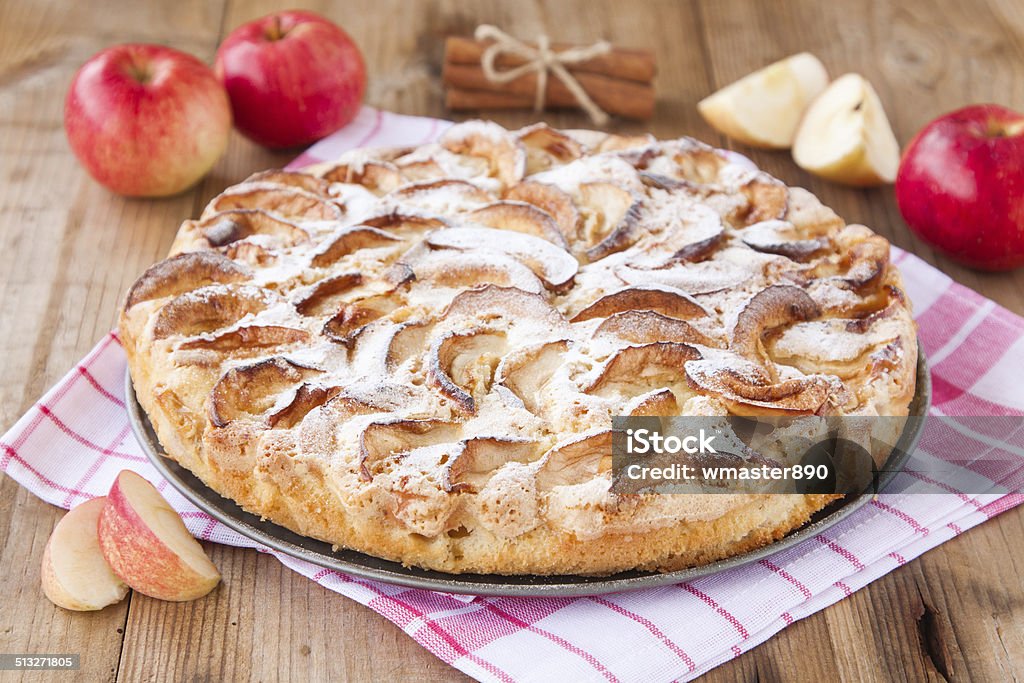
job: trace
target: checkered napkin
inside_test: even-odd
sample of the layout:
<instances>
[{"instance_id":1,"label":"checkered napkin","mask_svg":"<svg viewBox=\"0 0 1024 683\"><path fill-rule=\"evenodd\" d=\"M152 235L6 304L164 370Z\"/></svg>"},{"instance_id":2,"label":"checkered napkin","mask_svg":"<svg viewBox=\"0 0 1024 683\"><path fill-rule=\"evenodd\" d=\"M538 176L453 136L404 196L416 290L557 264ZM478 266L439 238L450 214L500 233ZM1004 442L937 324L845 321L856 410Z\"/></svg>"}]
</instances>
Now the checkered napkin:
<instances>
[{"instance_id":1,"label":"checkered napkin","mask_svg":"<svg viewBox=\"0 0 1024 683\"><path fill-rule=\"evenodd\" d=\"M829 530L761 561L681 584L620 594L582 598L472 598L398 587L351 577L273 552L288 567L379 612L444 661L481 680L581 680L664 681L692 678L759 644L784 627L831 604L948 539L1024 501L1020 493L953 494L885 494ZM45 501L66 508L105 493L119 471L129 467L155 482L197 537L219 543L250 547L257 546L192 506L157 474L130 433L123 392L125 357L115 333L109 334L2 438L0 468ZM894 259L901 269L920 324L920 339L932 365L935 415L1024 415L1024 320L958 284L910 254L896 250ZM332 158L348 148L371 145L417 145L431 140L449 124L439 120L402 116L367 108L343 131L319 143L296 160L295 166ZM920 449L942 450L948 441L926 431ZM982 440L966 444L984 452Z\"/></svg>"}]
</instances>

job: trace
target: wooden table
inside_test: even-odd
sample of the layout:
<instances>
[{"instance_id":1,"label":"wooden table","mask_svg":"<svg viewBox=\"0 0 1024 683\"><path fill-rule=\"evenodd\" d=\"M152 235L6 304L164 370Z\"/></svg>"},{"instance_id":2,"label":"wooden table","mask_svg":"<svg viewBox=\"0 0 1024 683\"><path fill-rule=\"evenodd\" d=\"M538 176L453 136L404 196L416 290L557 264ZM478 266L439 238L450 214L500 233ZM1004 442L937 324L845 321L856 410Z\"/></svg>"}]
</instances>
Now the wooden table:
<instances>
[{"instance_id":1,"label":"wooden table","mask_svg":"<svg viewBox=\"0 0 1024 683\"><path fill-rule=\"evenodd\" d=\"M323 0L308 5L343 25L362 47L371 74L368 103L406 113L445 116L438 76L442 39L452 33L468 34L480 22L494 23L521 37L544 31L561 40L583 42L599 39L656 49L660 68L657 118L646 127L661 138L686 134L730 146L701 120L693 106L703 95L771 61L804 49L819 55L834 75L854 70L867 76L880 92L901 143L932 117L967 103L990 100L1024 110L1024 4L1019 0L914 0L823 2L554 0L498 1ZM226 156L196 189L169 200L122 200L94 184L74 161L62 131L62 100L75 69L101 47L128 41L167 43L211 61L219 40L238 24L294 2L226 0L116 1L7 0L0 4L0 274L0 356L5 360L0 390L0 426L7 428L112 326L121 294L143 269L163 256L181 219L194 216L215 192L257 170L286 163L290 155L269 153L235 135ZM189 604L165 603L137 595L100 613L74 614L52 607L39 590L39 563L44 543L61 514L4 477L0 486L1 577L0 652L82 653L81 680L332 680L450 679L462 677L382 617L282 567L274 558L251 551L215 546L207 548L227 579L210 597ZM709 674L711 680L950 678L992 680L1024 677L1024 508L1017 508L932 551ZM900 219L890 190L852 191L817 180L798 170L786 154L744 150L769 172L814 191L848 220L862 222L1012 310L1024 314L1024 272L986 276L957 267L912 236ZM579 115L548 115L555 125L586 126ZM526 124L532 113L494 116L509 127Z\"/></svg>"}]
</instances>

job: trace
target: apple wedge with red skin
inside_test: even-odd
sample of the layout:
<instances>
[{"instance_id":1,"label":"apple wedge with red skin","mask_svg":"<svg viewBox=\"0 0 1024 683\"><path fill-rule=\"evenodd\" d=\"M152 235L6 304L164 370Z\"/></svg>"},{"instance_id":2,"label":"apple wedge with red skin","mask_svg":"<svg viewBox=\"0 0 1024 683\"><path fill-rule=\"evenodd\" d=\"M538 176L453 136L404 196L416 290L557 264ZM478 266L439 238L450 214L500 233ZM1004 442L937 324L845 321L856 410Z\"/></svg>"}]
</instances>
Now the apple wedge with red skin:
<instances>
[{"instance_id":1,"label":"apple wedge with red skin","mask_svg":"<svg viewBox=\"0 0 1024 683\"><path fill-rule=\"evenodd\" d=\"M106 497L98 497L81 504L69 511L56 525L44 550L41 574L42 588L48 599L59 607L76 611L95 611L123 600L129 588L111 569L104 558L98 539L98 521L106 503Z\"/></svg>"},{"instance_id":2,"label":"apple wedge with red skin","mask_svg":"<svg viewBox=\"0 0 1024 683\"><path fill-rule=\"evenodd\" d=\"M134 590L154 598L170 601L189 601L205 596L220 582L221 575L206 555L201 546L191 535L177 513L150 482L134 472L127 470L120 473L111 488L98 522L99 546L112 571Z\"/></svg>"},{"instance_id":3,"label":"apple wedge with red skin","mask_svg":"<svg viewBox=\"0 0 1024 683\"><path fill-rule=\"evenodd\" d=\"M909 227L923 239L955 260L975 268L994 271L1011 270L1024 264L1024 115L993 103L966 107L942 116L925 126L907 146L899 168L895 187L898 206Z\"/></svg>"}]
</instances>

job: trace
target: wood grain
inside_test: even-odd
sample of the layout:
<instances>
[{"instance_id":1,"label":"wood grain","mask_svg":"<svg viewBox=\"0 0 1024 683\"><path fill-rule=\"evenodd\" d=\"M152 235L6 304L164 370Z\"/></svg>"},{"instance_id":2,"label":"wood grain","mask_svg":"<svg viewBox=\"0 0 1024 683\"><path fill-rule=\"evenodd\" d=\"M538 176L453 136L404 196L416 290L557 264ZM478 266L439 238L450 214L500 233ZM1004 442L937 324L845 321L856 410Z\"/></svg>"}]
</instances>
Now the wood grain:
<instances>
[{"instance_id":1,"label":"wood grain","mask_svg":"<svg viewBox=\"0 0 1024 683\"><path fill-rule=\"evenodd\" d=\"M588 0L430 0L325 0L300 4L341 22L360 44L370 70L369 103L405 113L445 116L439 75L444 38L487 21L526 38L543 30L559 41L585 43L600 39L656 51L658 106L650 125L616 122L614 129L667 137L688 134L722 145L729 145L700 119L693 104L707 93L770 61L804 49L817 53L835 76L856 69L877 86L902 143L929 118L965 103L990 100L1024 110L1024 5L1018 0L933 1L763 2L740 0L642 1ZM79 2L10 0L0 4L0 274L0 352L5 360L0 390L0 426L7 428L113 324L116 304L131 280L165 252L181 219L194 215L217 191L257 170L286 163L291 154L272 154L235 135L225 157L196 189L164 201L118 199L94 184L72 160L61 126L63 96L76 67L97 50L118 41L169 43L210 61L220 38L238 24L294 2L222 0ZM39 591L38 565L44 543L60 513L4 477L0 483L0 567L5 587L0 614L0 652L82 652L81 680L451 680L465 677L436 659L384 618L286 569L272 558L249 550L208 546L227 579L210 597L190 604L164 603L140 596L96 614L71 614L50 606ZM710 672L707 680L1010 680L1024 676L1024 513L1020 508L992 520L893 572L839 603L792 626L748 653ZM1024 272L987 276L958 267L917 240L901 221L889 190L846 190L807 176L784 154L737 148L789 183L807 186L851 221L861 221L1012 310L1024 314ZM544 115L555 126L588 126L580 114L560 112ZM536 120L530 112L504 112L492 116L511 128Z\"/></svg>"}]
</instances>

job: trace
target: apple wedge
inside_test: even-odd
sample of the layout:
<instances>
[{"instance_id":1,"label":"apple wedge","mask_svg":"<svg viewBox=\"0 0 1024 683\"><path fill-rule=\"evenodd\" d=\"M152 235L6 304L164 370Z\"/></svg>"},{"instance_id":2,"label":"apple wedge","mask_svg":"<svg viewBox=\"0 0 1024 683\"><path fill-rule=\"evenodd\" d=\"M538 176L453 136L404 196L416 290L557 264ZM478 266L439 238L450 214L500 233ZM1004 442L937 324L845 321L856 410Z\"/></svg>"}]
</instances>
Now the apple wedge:
<instances>
[{"instance_id":1,"label":"apple wedge","mask_svg":"<svg viewBox=\"0 0 1024 683\"><path fill-rule=\"evenodd\" d=\"M151 597L171 601L186 601L196 599L209 593L220 581L220 573L207 557L199 543L191 536L180 517L150 482L134 472L126 470L120 473L111 488L99 519L99 543L106 561L117 575L133 589Z\"/></svg>"},{"instance_id":2,"label":"apple wedge","mask_svg":"<svg viewBox=\"0 0 1024 683\"><path fill-rule=\"evenodd\" d=\"M858 74L851 73L838 78L812 103L799 127L792 151L795 162L807 171L836 182L861 187L894 182L899 165L900 149L877 93L868 81Z\"/></svg>"},{"instance_id":3,"label":"apple wedge","mask_svg":"<svg viewBox=\"0 0 1024 683\"><path fill-rule=\"evenodd\" d=\"M708 123L718 131L738 141L756 147L782 149L791 147L801 119L807 107L828 86L829 78L824 65L814 55L805 52L794 55L767 66L719 90L698 103L698 110Z\"/></svg>"},{"instance_id":4,"label":"apple wedge","mask_svg":"<svg viewBox=\"0 0 1024 683\"><path fill-rule=\"evenodd\" d=\"M109 567L100 548L97 534L98 522L106 501L106 497L99 497L78 505L66 514L56 525L44 550L41 575L43 591L47 598L57 606L74 611L94 611L119 602L127 595L128 588Z\"/></svg>"}]
</instances>

